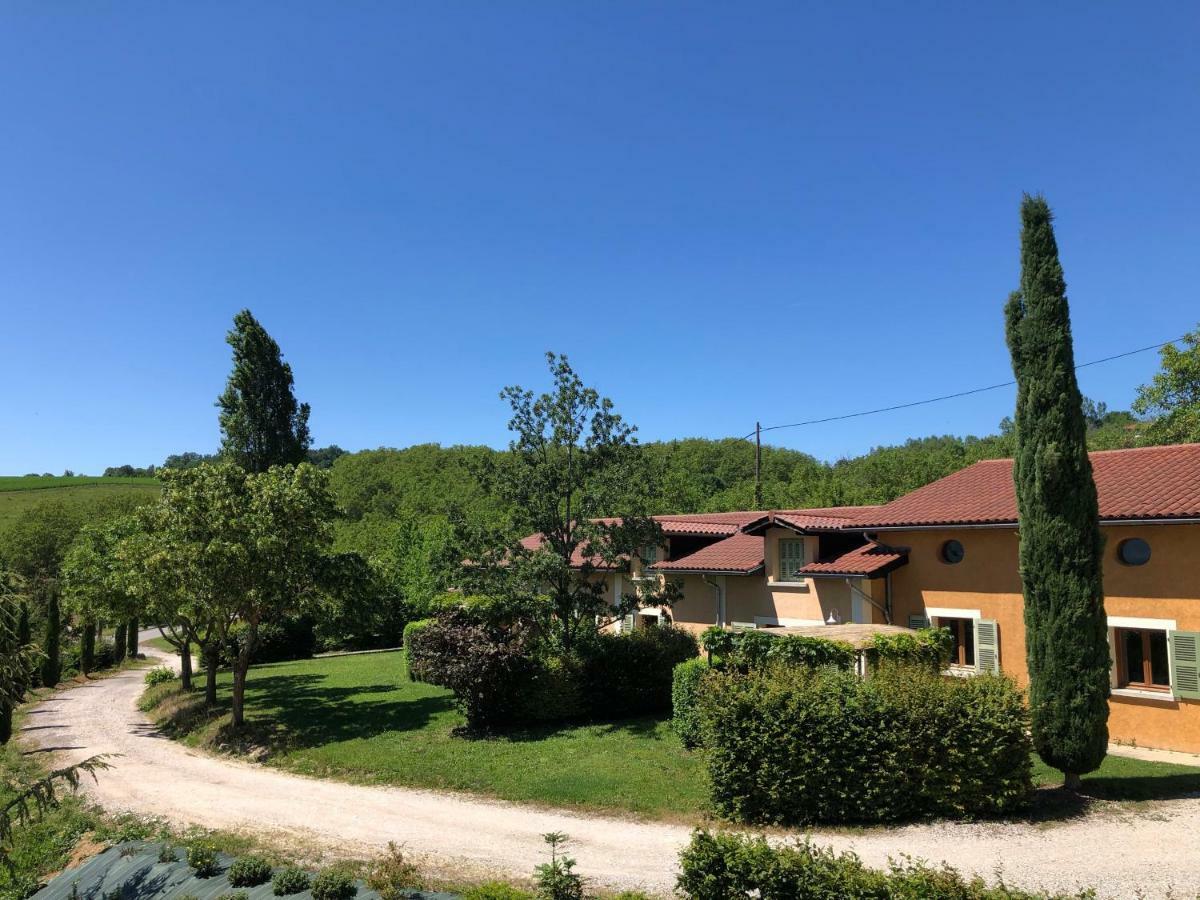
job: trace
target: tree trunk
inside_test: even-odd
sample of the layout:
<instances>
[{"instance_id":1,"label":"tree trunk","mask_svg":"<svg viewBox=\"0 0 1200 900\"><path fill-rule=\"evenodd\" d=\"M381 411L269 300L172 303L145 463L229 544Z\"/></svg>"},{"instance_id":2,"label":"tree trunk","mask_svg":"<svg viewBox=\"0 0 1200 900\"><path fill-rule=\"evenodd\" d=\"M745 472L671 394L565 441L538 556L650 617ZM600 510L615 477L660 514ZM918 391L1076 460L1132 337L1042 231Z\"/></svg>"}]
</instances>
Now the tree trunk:
<instances>
[{"instance_id":1,"label":"tree trunk","mask_svg":"<svg viewBox=\"0 0 1200 900\"><path fill-rule=\"evenodd\" d=\"M192 672L190 643L185 639L180 647L181 661L181 682L182 686L185 691L191 691L193 686L192 681Z\"/></svg>"},{"instance_id":2,"label":"tree trunk","mask_svg":"<svg viewBox=\"0 0 1200 900\"><path fill-rule=\"evenodd\" d=\"M127 625L123 619L114 626L114 663L118 664L125 658L127 647Z\"/></svg>"},{"instance_id":3,"label":"tree trunk","mask_svg":"<svg viewBox=\"0 0 1200 900\"><path fill-rule=\"evenodd\" d=\"M1070 773L1064 773L1064 789L1073 793L1079 793L1082 789L1081 776L1077 773Z\"/></svg>"},{"instance_id":4,"label":"tree trunk","mask_svg":"<svg viewBox=\"0 0 1200 900\"><path fill-rule=\"evenodd\" d=\"M46 618L43 647L44 659L42 667L42 684L51 688L57 684L61 676L60 639L61 623L61 611L58 592L55 586L49 586L47 594Z\"/></svg>"},{"instance_id":5,"label":"tree trunk","mask_svg":"<svg viewBox=\"0 0 1200 900\"><path fill-rule=\"evenodd\" d=\"M85 677L93 671L95 663L96 628L94 620L88 619L83 623L81 635L80 671Z\"/></svg>"},{"instance_id":6,"label":"tree trunk","mask_svg":"<svg viewBox=\"0 0 1200 900\"><path fill-rule=\"evenodd\" d=\"M138 618L135 616L129 619L127 630L127 654L129 658L133 659L137 657L139 646L139 625Z\"/></svg>"},{"instance_id":7,"label":"tree trunk","mask_svg":"<svg viewBox=\"0 0 1200 900\"><path fill-rule=\"evenodd\" d=\"M257 642L257 622L252 620L245 634L244 641L234 663L232 698L232 724L234 728L240 728L244 723L244 700L246 680Z\"/></svg>"},{"instance_id":8,"label":"tree trunk","mask_svg":"<svg viewBox=\"0 0 1200 900\"><path fill-rule=\"evenodd\" d=\"M216 641L212 641L204 649L206 672L205 705L215 706L217 699L217 672L220 654L219 650L220 646Z\"/></svg>"}]
</instances>

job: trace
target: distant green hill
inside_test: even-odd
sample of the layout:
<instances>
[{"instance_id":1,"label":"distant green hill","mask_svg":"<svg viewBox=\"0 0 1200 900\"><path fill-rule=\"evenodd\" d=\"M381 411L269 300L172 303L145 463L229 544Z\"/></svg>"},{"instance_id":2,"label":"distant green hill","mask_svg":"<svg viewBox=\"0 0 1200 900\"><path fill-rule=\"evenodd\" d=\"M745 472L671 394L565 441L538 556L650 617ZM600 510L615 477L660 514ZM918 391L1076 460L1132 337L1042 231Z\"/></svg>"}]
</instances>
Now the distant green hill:
<instances>
[{"instance_id":1,"label":"distant green hill","mask_svg":"<svg viewBox=\"0 0 1200 900\"><path fill-rule=\"evenodd\" d=\"M109 496L134 493L150 497L159 493L159 483L153 478L98 477L88 476L0 476L0 530L4 529L27 509L46 500L58 500L72 504L90 504Z\"/></svg>"}]
</instances>

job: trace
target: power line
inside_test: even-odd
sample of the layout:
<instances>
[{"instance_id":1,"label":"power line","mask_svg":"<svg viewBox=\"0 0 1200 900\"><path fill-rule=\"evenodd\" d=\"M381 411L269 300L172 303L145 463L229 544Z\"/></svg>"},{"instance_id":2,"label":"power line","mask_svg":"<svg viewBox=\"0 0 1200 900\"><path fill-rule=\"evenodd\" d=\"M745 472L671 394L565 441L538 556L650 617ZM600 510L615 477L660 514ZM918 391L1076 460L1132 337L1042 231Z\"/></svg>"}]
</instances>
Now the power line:
<instances>
[{"instance_id":1,"label":"power line","mask_svg":"<svg viewBox=\"0 0 1200 900\"><path fill-rule=\"evenodd\" d=\"M1005 382L915 401L868 410L766 427L752 431L741 439L746 440L764 432L806 426L850 419L921 406L943 401L965 397L1016 385L1015 379ZM1135 349L1076 365L1077 370L1161 348L1179 341L1184 340L1185 336L1179 338Z\"/></svg>"}]
</instances>

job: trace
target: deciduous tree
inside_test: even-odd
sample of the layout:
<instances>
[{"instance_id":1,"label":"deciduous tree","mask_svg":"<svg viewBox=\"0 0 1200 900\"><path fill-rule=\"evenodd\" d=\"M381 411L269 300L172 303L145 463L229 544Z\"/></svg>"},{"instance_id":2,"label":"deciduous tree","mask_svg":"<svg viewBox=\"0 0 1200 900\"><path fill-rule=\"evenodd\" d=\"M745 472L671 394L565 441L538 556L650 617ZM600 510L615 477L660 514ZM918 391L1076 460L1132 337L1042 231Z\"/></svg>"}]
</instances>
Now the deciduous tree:
<instances>
[{"instance_id":1,"label":"deciduous tree","mask_svg":"<svg viewBox=\"0 0 1200 900\"><path fill-rule=\"evenodd\" d=\"M1078 788L1080 776L1099 767L1106 753L1110 661L1102 589L1102 540L1099 529L1097 495L1087 450L1082 400L1076 378L1066 290L1049 208L1044 198L1026 196L1022 205L1020 290L1011 296L1006 307L1006 332L1017 382L1015 481L1019 515L1020 569L1023 587L1032 735L1036 749L1048 764L1063 771L1069 788Z\"/></svg>"},{"instance_id":2,"label":"deciduous tree","mask_svg":"<svg viewBox=\"0 0 1200 900\"><path fill-rule=\"evenodd\" d=\"M1200 327L1184 335L1179 347L1173 342L1160 350L1161 368L1149 385L1140 386L1133 408L1137 413L1155 417L1144 432L1147 442L1157 444L1183 443L1200 441Z\"/></svg>"}]
</instances>

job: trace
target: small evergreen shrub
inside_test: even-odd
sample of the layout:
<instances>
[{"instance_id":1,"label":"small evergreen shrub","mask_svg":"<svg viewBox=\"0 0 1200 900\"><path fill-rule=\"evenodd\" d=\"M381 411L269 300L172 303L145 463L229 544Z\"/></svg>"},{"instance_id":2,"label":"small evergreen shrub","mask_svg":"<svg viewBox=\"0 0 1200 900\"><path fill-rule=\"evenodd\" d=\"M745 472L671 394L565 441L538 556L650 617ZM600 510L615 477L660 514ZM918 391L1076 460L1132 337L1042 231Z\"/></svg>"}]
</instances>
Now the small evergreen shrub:
<instances>
[{"instance_id":1,"label":"small evergreen shrub","mask_svg":"<svg viewBox=\"0 0 1200 900\"><path fill-rule=\"evenodd\" d=\"M288 866L277 871L272 880L273 892L275 896L287 896L300 893L309 889L311 882L309 874L304 870L294 866Z\"/></svg>"},{"instance_id":2,"label":"small evergreen shrub","mask_svg":"<svg viewBox=\"0 0 1200 900\"><path fill-rule=\"evenodd\" d=\"M220 869L216 851L212 846L205 844L195 844L189 847L187 855L187 861L197 877L206 878L216 875Z\"/></svg>"},{"instance_id":3,"label":"small evergreen shrub","mask_svg":"<svg viewBox=\"0 0 1200 900\"><path fill-rule=\"evenodd\" d=\"M243 890L239 890L237 891L227 892L217 896L216 900L249 900L249 895L247 891Z\"/></svg>"},{"instance_id":4,"label":"small evergreen shrub","mask_svg":"<svg viewBox=\"0 0 1200 900\"><path fill-rule=\"evenodd\" d=\"M322 871L312 880L311 892L314 900L349 900L358 894L358 889L352 876L342 868L333 867Z\"/></svg>"},{"instance_id":5,"label":"small evergreen shrub","mask_svg":"<svg viewBox=\"0 0 1200 900\"><path fill-rule=\"evenodd\" d=\"M942 677L921 666L885 666L866 679L832 668L772 667L766 670L716 673L702 681L699 706L713 807L721 816L739 822L785 824L898 821L931 816L973 817L1008 813L1024 807L1033 791L1027 711L1021 694L1007 678L986 675L968 679Z\"/></svg>"},{"instance_id":6,"label":"small evergreen shrub","mask_svg":"<svg viewBox=\"0 0 1200 900\"><path fill-rule=\"evenodd\" d=\"M144 679L146 685L151 687L160 684L171 682L176 680L176 675L172 670L166 667L155 667L146 672Z\"/></svg>"},{"instance_id":7,"label":"small evergreen shrub","mask_svg":"<svg viewBox=\"0 0 1200 900\"><path fill-rule=\"evenodd\" d=\"M576 861L558 851L568 840L567 835L560 832L553 832L542 836L551 849L551 858L549 862L535 867L535 880L537 887L536 897L540 900L584 900L584 887L582 877L573 871Z\"/></svg>"},{"instance_id":8,"label":"small evergreen shrub","mask_svg":"<svg viewBox=\"0 0 1200 900\"><path fill-rule=\"evenodd\" d=\"M416 865L406 858L401 849L393 842L389 842L387 852L372 864L365 879L368 887L379 894L382 900L398 900L408 896L408 892L413 889L421 889L424 885L424 881Z\"/></svg>"},{"instance_id":9,"label":"small evergreen shrub","mask_svg":"<svg viewBox=\"0 0 1200 900\"><path fill-rule=\"evenodd\" d=\"M807 839L790 845L772 846L765 838L698 830L681 854L677 893L692 900L727 900L751 896L766 900L794 900L798 898L859 898L863 900L1048 900L1093 900L1095 893L1091 889L1068 895L1014 890L1002 884L991 886L978 877L968 879L949 866L934 868L922 862L892 862L887 870L869 869L853 852L835 853L832 848L816 846Z\"/></svg>"},{"instance_id":10,"label":"small evergreen shrub","mask_svg":"<svg viewBox=\"0 0 1200 900\"><path fill-rule=\"evenodd\" d=\"M253 855L240 857L233 862L228 871L228 880L233 887L254 887L265 883L271 879L272 867L268 861L261 857Z\"/></svg>"},{"instance_id":11,"label":"small evergreen shrub","mask_svg":"<svg viewBox=\"0 0 1200 900\"><path fill-rule=\"evenodd\" d=\"M410 621L404 626L402 640L403 647L407 661L409 678L413 681L422 681L426 680L419 664L414 662L414 658L412 650L412 638L436 621L431 618Z\"/></svg>"},{"instance_id":12,"label":"small evergreen shrub","mask_svg":"<svg viewBox=\"0 0 1200 900\"><path fill-rule=\"evenodd\" d=\"M697 707L700 685L705 675L713 669L706 659L698 657L680 663L674 668L672 691L672 726L684 745L690 750L701 745L700 715Z\"/></svg>"}]
</instances>

